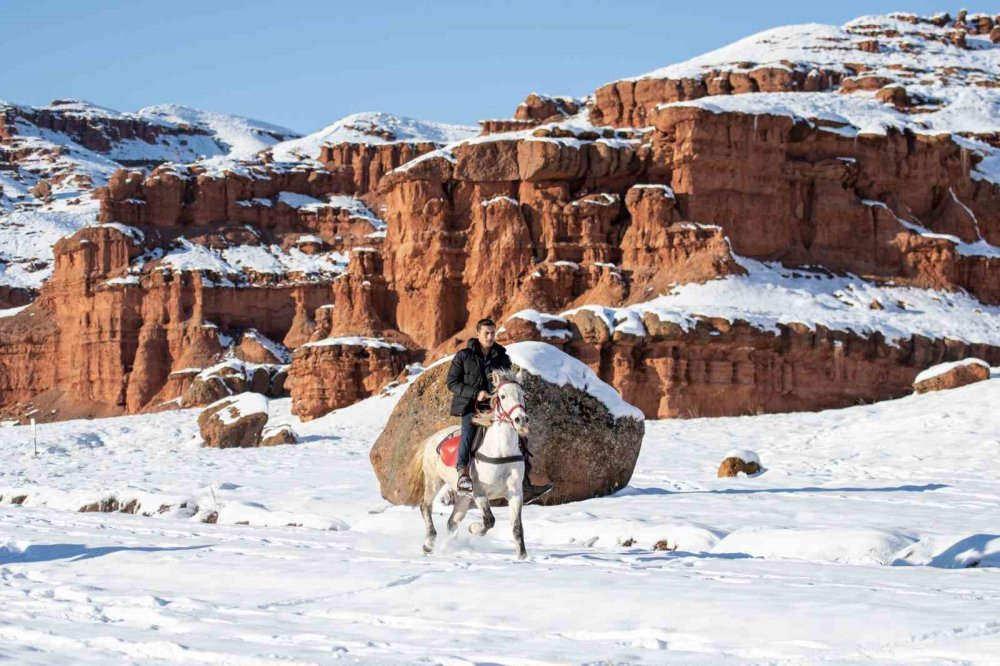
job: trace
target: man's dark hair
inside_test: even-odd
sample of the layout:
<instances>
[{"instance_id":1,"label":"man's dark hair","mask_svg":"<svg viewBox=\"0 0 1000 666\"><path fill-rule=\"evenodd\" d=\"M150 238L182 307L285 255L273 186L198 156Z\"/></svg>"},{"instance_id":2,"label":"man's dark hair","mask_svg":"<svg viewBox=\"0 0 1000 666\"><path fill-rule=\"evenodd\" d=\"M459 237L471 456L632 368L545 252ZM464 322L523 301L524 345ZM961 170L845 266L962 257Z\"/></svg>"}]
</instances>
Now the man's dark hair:
<instances>
[{"instance_id":1,"label":"man's dark hair","mask_svg":"<svg viewBox=\"0 0 1000 666\"><path fill-rule=\"evenodd\" d=\"M496 323L490 318L485 318L478 321L476 325L476 329L477 333L481 330L480 329L486 326L496 328Z\"/></svg>"}]
</instances>

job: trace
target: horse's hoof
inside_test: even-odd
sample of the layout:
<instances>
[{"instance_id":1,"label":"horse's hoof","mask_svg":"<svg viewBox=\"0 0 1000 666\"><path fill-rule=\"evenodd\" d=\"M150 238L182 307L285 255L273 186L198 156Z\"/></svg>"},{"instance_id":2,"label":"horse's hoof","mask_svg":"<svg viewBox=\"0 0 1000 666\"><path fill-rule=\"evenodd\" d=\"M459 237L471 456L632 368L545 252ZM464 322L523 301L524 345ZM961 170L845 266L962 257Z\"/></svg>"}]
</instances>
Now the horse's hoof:
<instances>
[{"instance_id":1,"label":"horse's hoof","mask_svg":"<svg viewBox=\"0 0 1000 666\"><path fill-rule=\"evenodd\" d=\"M517 553L517 558L518 560L522 560L526 559L527 555L526 552L521 552Z\"/></svg>"},{"instance_id":2,"label":"horse's hoof","mask_svg":"<svg viewBox=\"0 0 1000 666\"><path fill-rule=\"evenodd\" d=\"M422 547L423 552L425 555L429 555L433 553L433 544L429 545L425 543Z\"/></svg>"},{"instance_id":3,"label":"horse's hoof","mask_svg":"<svg viewBox=\"0 0 1000 666\"><path fill-rule=\"evenodd\" d=\"M476 536L481 536L487 531L482 523L474 523L469 525L469 532Z\"/></svg>"}]
</instances>

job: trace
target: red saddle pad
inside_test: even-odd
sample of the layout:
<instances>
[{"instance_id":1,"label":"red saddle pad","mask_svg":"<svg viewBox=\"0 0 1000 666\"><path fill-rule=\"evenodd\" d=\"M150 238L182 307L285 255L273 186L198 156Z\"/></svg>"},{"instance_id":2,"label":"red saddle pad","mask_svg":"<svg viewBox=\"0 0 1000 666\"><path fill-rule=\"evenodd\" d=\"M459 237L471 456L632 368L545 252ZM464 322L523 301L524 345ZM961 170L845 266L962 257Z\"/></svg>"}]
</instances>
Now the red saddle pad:
<instances>
[{"instance_id":1,"label":"red saddle pad","mask_svg":"<svg viewBox=\"0 0 1000 666\"><path fill-rule=\"evenodd\" d=\"M455 467L457 460L460 438L460 431L444 440L437 446L437 450L444 464L449 467Z\"/></svg>"}]
</instances>

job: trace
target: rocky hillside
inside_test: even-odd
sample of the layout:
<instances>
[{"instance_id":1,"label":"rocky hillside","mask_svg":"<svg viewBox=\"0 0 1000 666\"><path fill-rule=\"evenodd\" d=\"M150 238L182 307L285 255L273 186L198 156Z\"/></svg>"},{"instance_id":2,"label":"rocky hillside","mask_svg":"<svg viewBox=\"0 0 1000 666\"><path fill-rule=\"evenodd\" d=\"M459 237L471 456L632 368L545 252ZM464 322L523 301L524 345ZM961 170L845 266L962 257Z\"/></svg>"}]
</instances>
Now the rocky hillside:
<instances>
[{"instance_id":1,"label":"rocky hillside","mask_svg":"<svg viewBox=\"0 0 1000 666\"><path fill-rule=\"evenodd\" d=\"M123 113L78 100L58 100L42 108L0 102L0 307L22 305L31 300L39 287L51 275L52 245L61 237L97 220L98 203L92 197L92 189L105 185L112 174L122 167L153 167L168 162L189 162L206 158L249 157L274 144L298 136L290 130L254 120L171 105L152 106L133 113Z\"/></svg>"},{"instance_id":2,"label":"rocky hillside","mask_svg":"<svg viewBox=\"0 0 1000 666\"><path fill-rule=\"evenodd\" d=\"M310 136L277 143L276 129L168 107L131 114L100 142L78 126L38 130L42 141L57 130L70 147L21 155L11 130L0 143L0 156L22 176L6 188L0 250L6 254L7 305L22 305L32 293L14 294L46 253L23 244L21 228L81 229L54 244L54 270L31 305L0 319L0 402L13 417L35 410L49 418L155 409L184 401L199 373L230 357L248 333L294 351L288 381L297 414L314 417L377 391L413 361L429 361L455 350L483 315L504 321L504 340L542 339L580 358L650 417L733 414L833 407L906 394L915 375L928 365L973 355L1000 364L1000 31L993 16L863 16L842 27L806 25L766 31L704 56L603 86L587 99L530 94L509 119L481 121L481 131L366 113L344 119ZM74 181L76 167L55 167L63 160L94 160L92 182ZM8 127L43 127L10 107ZM158 148L124 157L123 147L138 142ZM46 190L30 161L46 164Z\"/></svg>"}]
</instances>

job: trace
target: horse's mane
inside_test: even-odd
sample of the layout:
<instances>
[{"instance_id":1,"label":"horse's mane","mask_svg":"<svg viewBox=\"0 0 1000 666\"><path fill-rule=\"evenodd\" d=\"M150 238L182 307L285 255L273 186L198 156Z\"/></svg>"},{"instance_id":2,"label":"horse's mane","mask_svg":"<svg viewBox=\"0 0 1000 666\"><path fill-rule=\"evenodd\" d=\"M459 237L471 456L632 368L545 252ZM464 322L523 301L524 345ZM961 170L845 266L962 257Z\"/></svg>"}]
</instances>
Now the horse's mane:
<instances>
[{"instance_id":1,"label":"horse's mane","mask_svg":"<svg viewBox=\"0 0 1000 666\"><path fill-rule=\"evenodd\" d=\"M517 374L513 369L497 370L499 382L498 380L497 385L506 381L514 382L520 384L517 377Z\"/></svg>"}]
</instances>

